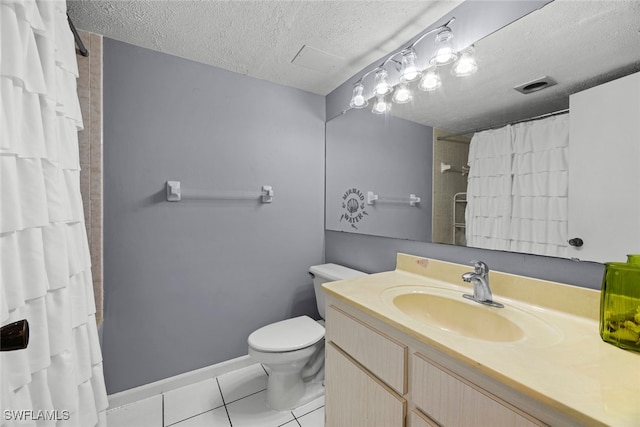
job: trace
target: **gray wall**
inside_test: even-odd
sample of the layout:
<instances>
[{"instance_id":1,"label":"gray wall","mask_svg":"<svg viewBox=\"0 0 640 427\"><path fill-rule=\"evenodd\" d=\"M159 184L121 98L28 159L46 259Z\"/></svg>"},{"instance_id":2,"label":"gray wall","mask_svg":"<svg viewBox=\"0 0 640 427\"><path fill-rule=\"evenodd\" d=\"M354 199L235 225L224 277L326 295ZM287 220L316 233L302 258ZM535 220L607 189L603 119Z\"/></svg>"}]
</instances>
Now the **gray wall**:
<instances>
[{"instance_id":1,"label":"gray wall","mask_svg":"<svg viewBox=\"0 0 640 427\"><path fill-rule=\"evenodd\" d=\"M328 122L326 126L326 229L426 241L431 241L431 214L433 131L431 127L390 116L372 114L369 108L360 110L352 110ZM353 188L359 189L365 197L356 212L351 213L343 206L346 193ZM366 195L369 190L382 197L405 199L407 203L392 203L376 202L372 205L367 204ZM421 202L412 208L408 202L410 193L421 198ZM347 195L347 200L355 196Z\"/></svg>"},{"instance_id":2,"label":"gray wall","mask_svg":"<svg viewBox=\"0 0 640 427\"><path fill-rule=\"evenodd\" d=\"M246 336L264 324L301 314L317 315L308 266L323 262L324 178L324 97L262 81L104 38L105 317L102 343L107 387L109 394L247 354ZM273 185L275 193L273 204L261 204L256 201L199 201L165 202L165 181L181 180L183 189L259 191L263 184Z\"/></svg>"}]
</instances>

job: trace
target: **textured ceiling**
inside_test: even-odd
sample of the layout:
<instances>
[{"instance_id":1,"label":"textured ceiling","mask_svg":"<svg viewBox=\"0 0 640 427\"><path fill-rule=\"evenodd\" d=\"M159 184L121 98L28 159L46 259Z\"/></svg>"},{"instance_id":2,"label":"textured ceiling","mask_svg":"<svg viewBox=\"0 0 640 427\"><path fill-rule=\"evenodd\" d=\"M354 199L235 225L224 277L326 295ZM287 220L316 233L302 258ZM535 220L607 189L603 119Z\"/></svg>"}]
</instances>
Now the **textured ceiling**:
<instances>
[{"instance_id":1,"label":"textured ceiling","mask_svg":"<svg viewBox=\"0 0 640 427\"><path fill-rule=\"evenodd\" d=\"M118 40L211 65L246 75L319 94L326 95L368 64L396 48L454 8L462 1L304 1L248 1L134 0L67 0L69 14L77 28L97 33ZM312 55L319 55L322 61L312 61L325 65L319 69L312 69L304 62L291 63L304 45Z\"/></svg>"},{"instance_id":2,"label":"textured ceiling","mask_svg":"<svg viewBox=\"0 0 640 427\"><path fill-rule=\"evenodd\" d=\"M395 50L456 7L462 1L403 1L315 0L282 1L100 0L68 0L69 14L78 28L98 33L114 39L186 58L250 76L324 95L329 93L367 66ZM640 71L640 1L556 0L475 43L479 71L471 77L457 78L450 75L447 66L440 69L443 87L434 93L417 92L411 104L393 105L392 114L406 119L456 132L484 128L567 108L570 94L635 71ZM552 76L559 84L527 96L514 91L513 87L545 75Z\"/></svg>"}]
</instances>

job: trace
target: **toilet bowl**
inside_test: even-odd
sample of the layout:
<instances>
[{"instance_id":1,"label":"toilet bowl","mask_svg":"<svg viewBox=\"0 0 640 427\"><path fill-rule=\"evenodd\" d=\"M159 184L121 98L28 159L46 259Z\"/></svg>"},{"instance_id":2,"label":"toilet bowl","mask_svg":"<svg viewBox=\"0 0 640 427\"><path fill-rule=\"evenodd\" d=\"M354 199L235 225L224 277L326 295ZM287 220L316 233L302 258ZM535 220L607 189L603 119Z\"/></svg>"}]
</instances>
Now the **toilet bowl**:
<instances>
[{"instance_id":1,"label":"toilet bowl","mask_svg":"<svg viewBox=\"0 0 640 427\"><path fill-rule=\"evenodd\" d=\"M266 400L269 407L276 410L284 410L293 409L305 394L305 379L309 380L314 375L320 371L321 365L314 370L312 366L313 362L324 356L324 328L308 316L301 316L265 326L252 333L248 339L250 357L266 366L269 371ZM307 371L307 375L303 375L303 371Z\"/></svg>"},{"instance_id":2,"label":"toilet bowl","mask_svg":"<svg viewBox=\"0 0 640 427\"><path fill-rule=\"evenodd\" d=\"M321 323L314 320L307 316L300 316L264 326L250 334L248 338L249 356L263 364L269 372L266 397L266 404L273 409L281 411L293 409L323 394L324 364L324 328ZM324 264L311 267L310 273L314 278L314 283L318 312L324 319L324 294L321 288L322 283L365 275L364 273L334 264Z\"/></svg>"}]
</instances>

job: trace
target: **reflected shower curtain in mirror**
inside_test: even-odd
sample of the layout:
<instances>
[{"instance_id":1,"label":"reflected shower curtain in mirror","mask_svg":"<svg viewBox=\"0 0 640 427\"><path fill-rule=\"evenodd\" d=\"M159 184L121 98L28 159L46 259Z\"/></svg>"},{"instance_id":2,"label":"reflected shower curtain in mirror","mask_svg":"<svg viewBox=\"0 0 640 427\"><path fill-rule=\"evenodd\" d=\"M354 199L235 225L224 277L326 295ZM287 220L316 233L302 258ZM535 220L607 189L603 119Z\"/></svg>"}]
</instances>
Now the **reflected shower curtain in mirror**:
<instances>
[{"instance_id":1,"label":"reflected shower curtain in mirror","mask_svg":"<svg viewBox=\"0 0 640 427\"><path fill-rule=\"evenodd\" d=\"M0 0L0 295L0 320L2 325L25 318L31 327L28 349L0 353L0 390L1 426L84 426L106 425L105 411L108 405L103 374L101 350L98 339L88 247L79 182L79 158L77 130L83 126L76 89L77 68L73 36L68 26L65 1Z\"/></svg>"},{"instance_id":2,"label":"reflected shower curtain in mirror","mask_svg":"<svg viewBox=\"0 0 640 427\"><path fill-rule=\"evenodd\" d=\"M510 251L521 252L560 257L567 257L568 239L568 158L569 132L569 115L565 114L535 121L520 123L513 126L512 154L512 215L510 231Z\"/></svg>"},{"instance_id":3,"label":"reflected shower curtain in mirror","mask_svg":"<svg viewBox=\"0 0 640 427\"><path fill-rule=\"evenodd\" d=\"M567 236L569 115L564 115L510 125L499 129L480 132L475 134L470 144L469 162L470 169L467 196L466 229L467 246L562 257L567 257Z\"/></svg>"},{"instance_id":4,"label":"reflected shower curtain in mirror","mask_svg":"<svg viewBox=\"0 0 640 427\"><path fill-rule=\"evenodd\" d=\"M512 134L511 125L498 129L481 132L474 135L470 144L469 153L469 171L467 191L467 207L465 213L467 246L499 250L509 250L510 246L511 201L512 181L511 144Z\"/></svg>"}]
</instances>

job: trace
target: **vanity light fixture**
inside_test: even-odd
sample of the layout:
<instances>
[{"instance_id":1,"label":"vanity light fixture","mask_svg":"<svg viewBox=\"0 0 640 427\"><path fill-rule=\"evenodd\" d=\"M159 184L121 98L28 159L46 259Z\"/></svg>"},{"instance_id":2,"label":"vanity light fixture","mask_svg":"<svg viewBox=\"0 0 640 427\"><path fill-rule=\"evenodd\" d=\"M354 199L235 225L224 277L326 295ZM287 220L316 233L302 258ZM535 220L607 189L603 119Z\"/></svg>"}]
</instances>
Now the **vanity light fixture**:
<instances>
[{"instance_id":1,"label":"vanity light fixture","mask_svg":"<svg viewBox=\"0 0 640 427\"><path fill-rule=\"evenodd\" d=\"M454 61L457 56L452 44L453 33L449 27L445 26L436 36L435 47L435 52L430 61L431 64L439 66L446 65Z\"/></svg>"},{"instance_id":2,"label":"vanity light fixture","mask_svg":"<svg viewBox=\"0 0 640 427\"><path fill-rule=\"evenodd\" d=\"M349 104L351 108L365 108L368 104L367 97L376 97L372 110L375 114L383 114L390 111L391 104L384 97L394 91L391 101L400 104L411 101L412 95L409 83L419 80L418 88L423 91L433 91L439 88L442 83L437 68L455 61L451 69L452 75L461 77L470 75L476 72L478 67L473 54L475 49L471 46L458 53L454 50L452 42L453 32L449 26L456 18L452 17L448 22L434 29L426 31L420 35L408 46L395 51L388 56L380 65L364 73L360 79L355 83L351 100ZM437 33L435 38L434 53L431 58L427 69L421 70L416 66L417 56L414 48L428 35ZM395 69L398 73L397 86L390 84L388 79L389 75L386 68L391 63L395 64ZM364 79L375 73L373 89L369 92L365 93ZM401 56L400 60L395 58Z\"/></svg>"},{"instance_id":3,"label":"vanity light fixture","mask_svg":"<svg viewBox=\"0 0 640 427\"><path fill-rule=\"evenodd\" d=\"M416 80L421 77L421 73L418 69L415 63L416 57L417 57L415 51L411 48L403 52L402 61L401 76L401 80L405 82L411 82Z\"/></svg>"},{"instance_id":4,"label":"vanity light fixture","mask_svg":"<svg viewBox=\"0 0 640 427\"><path fill-rule=\"evenodd\" d=\"M437 67L432 67L427 69L419 83L418 88L423 91L433 91L437 89L442 85L440 77L437 71Z\"/></svg>"},{"instance_id":5,"label":"vanity light fixture","mask_svg":"<svg viewBox=\"0 0 640 427\"><path fill-rule=\"evenodd\" d=\"M375 91L377 95L384 96L392 91L392 87L387 81L388 72L383 68L379 68L375 76Z\"/></svg>"},{"instance_id":6,"label":"vanity light fixture","mask_svg":"<svg viewBox=\"0 0 640 427\"><path fill-rule=\"evenodd\" d=\"M384 114L390 111L390 104L386 101L384 96L382 95L378 95L372 109L372 112L376 114Z\"/></svg>"},{"instance_id":7,"label":"vanity light fixture","mask_svg":"<svg viewBox=\"0 0 640 427\"><path fill-rule=\"evenodd\" d=\"M367 98L363 95L364 87L361 83L354 85L352 98L350 103L350 107L358 109L365 108L368 104Z\"/></svg>"},{"instance_id":8,"label":"vanity light fixture","mask_svg":"<svg viewBox=\"0 0 640 427\"><path fill-rule=\"evenodd\" d=\"M402 104L411 101L412 95L407 83L403 82L395 89L392 99L393 103Z\"/></svg>"},{"instance_id":9,"label":"vanity light fixture","mask_svg":"<svg viewBox=\"0 0 640 427\"><path fill-rule=\"evenodd\" d=\"M463 77L468 76L476 72L478 68L474 55L475 50L473 45L465 49L460 52L460 56L452 66L451 70L451 74L458 77Z\"/></svg>"}]
</instances>

